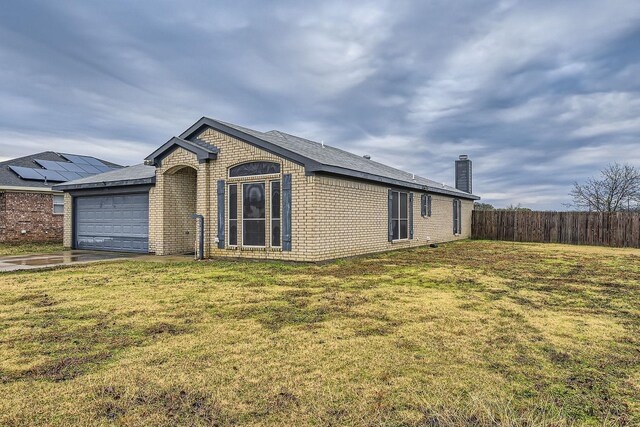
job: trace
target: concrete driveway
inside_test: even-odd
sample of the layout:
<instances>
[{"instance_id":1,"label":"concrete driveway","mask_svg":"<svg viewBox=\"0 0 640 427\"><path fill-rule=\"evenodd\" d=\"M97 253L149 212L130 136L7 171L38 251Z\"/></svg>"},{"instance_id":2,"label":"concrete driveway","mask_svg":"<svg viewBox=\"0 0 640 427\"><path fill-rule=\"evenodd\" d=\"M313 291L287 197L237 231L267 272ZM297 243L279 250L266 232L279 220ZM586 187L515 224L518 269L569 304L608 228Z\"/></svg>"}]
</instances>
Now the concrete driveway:
<instances>
[{"instance_id":1,"label":"concrete driveway","mask_svg":"<svg viewBox=\"0 0 640 427\"><path fill-rule=\"evenodd\" d=\"M101 261L133 258L141 255L135 254L76 250L70 250L54 253L6 256L0 257L0 272L53 267L53 266L78 264Z\"/></svg>"}]
</instances>

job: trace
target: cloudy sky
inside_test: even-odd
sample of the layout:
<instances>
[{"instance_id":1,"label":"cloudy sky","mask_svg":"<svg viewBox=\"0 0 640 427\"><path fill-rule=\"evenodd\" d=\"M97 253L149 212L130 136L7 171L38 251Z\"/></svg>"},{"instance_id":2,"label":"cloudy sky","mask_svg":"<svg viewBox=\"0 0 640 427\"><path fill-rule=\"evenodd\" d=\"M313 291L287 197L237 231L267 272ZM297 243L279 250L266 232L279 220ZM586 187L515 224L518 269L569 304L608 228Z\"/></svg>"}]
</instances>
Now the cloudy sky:
<instances>
[{"instance_id":1,"label":"cloudy sky","mask_svg":"<svg viewBox=\"0 0 640 427\"><path fill-rule=\"evenodd\" d=\"M467 153L474 162L474 192L497 206L518 203L540 209L561 208L572 182L590 176L611 161L625 161L640 166L640 0L521 1L446 0L333 2L267 1L22 1L3 4L0 10L0 160L44 150L88 154L124 164L139 163L146 155L204 115L265 131L278 129L343 148L435 180L452 183L454 158Z\"/></svg>"}]
</instances>

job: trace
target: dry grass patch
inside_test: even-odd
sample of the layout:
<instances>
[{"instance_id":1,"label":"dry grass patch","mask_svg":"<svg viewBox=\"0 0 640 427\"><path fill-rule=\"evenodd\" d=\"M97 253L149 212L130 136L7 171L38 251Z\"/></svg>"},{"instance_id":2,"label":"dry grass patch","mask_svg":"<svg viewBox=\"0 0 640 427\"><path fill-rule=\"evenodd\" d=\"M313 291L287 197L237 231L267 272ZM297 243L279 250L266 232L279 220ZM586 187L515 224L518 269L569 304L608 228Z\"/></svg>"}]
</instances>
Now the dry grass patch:
<instances>
[{"instance_id":1,"label":"dry grass patch","mask_svg":"<svg viewBox=\"0 0 640 427\"><path fill-rule=\"evenodd\" d=\"M166 262L124 261L73 267L45 272L22 272L0 275L0 395L0 424L95 425L381 425L449 426L503 425L507 426L636 425L640 423L640 271L629 265L638 261L640 251L588 250L584 248L474 241L372 256L320 265L293 265L274 262Z\"/></svg>"}]
</instances>

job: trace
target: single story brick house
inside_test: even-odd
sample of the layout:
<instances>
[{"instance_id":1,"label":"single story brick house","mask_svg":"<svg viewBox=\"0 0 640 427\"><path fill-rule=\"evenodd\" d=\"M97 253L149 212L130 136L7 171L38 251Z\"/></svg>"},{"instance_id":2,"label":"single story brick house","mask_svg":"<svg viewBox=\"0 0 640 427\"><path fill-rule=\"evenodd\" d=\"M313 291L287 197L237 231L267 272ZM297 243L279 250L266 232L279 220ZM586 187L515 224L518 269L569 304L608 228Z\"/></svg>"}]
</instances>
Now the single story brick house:
<instances>
[{"instance_id":1,"label":"single story brick house","mask_svg":"<svg viewBox=\"0 0 640 427\"><path fill-rule=\"evenodd\" d=\"M479 198L471 193L471 161L464 156L456 161L456 188L432 181L330 146L274 130L262 132L204 117L178 136L172 138L147 157L143 164L69 182L55 187L65 193L65 222L64 243L66 247L155 253L159 255L200 253L205 257L237 257L308 261L317 261L468 238L470 232L473 202ZM205 221L202 229L199 225L193 214L201 215Z\"/></svg>"},{"instance_id":2,"label":"single story brick house","mask_svg":"<svg viewBox=\"0 0 640 427\"><path fill-rule=\"evenodd\" d=\"M54 184L89 176L122 167L93 157L47 151L27 156L0 162L0 242L62 242L63 230L64 197L62 192L53 190Z\"/></svg>"}]
</instances>

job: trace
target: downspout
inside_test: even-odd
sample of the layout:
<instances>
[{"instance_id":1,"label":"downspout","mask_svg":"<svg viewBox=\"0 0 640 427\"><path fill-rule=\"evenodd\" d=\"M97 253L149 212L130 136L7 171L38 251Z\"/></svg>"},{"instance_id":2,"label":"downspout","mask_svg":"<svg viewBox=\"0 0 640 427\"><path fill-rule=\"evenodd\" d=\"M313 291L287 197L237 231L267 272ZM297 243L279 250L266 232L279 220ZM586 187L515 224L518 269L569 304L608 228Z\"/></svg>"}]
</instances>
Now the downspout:
<instances>
[{"instance_id":1,"label":"downspout","mask_svg":"<svg viewBox=\"0 0 640 427\"><path fill-rule=\"evenodd\" d=\"M193 214L192 213L191 218L196 219L199 221L199 246L197 255L196 259L203 260L204 258L204 216L199 214Z\"/></svg>"}]
</instances>

